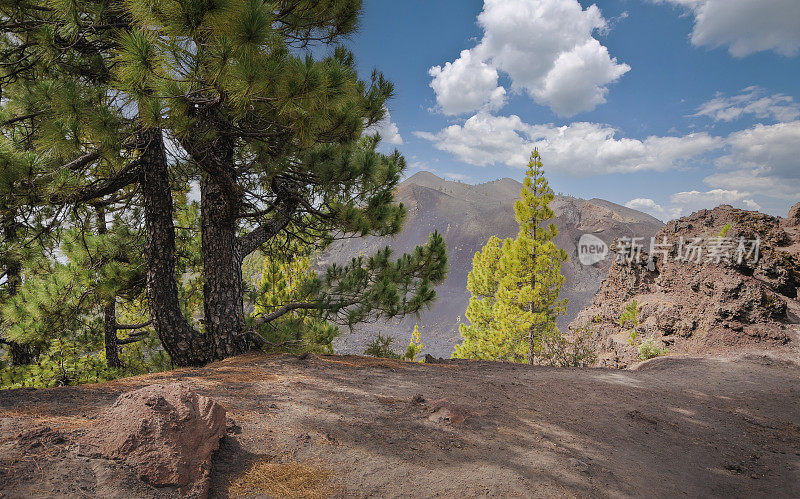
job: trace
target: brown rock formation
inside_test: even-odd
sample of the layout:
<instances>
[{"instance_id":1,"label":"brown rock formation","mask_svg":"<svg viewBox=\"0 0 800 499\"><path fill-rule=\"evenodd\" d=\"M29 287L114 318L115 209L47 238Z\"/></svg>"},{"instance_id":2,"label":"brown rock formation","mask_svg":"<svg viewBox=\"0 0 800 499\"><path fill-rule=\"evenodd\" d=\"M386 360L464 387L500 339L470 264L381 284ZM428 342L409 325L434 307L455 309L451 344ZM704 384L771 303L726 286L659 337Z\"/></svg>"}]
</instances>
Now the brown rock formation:
<instances>
[{"instance_id":1,"label":"brown rock formation","mask_svg":"<svg viewBox=\"0 0 800 499\"><path fill-rule=\"evenodd\" d=\"M629 259L617 258L592 304L579 314L572 327L590 324L596 335L600 365L623 368L640 359L638 345L647 338L675 353L707 355L752 352L767 352L797 361L800 339L798 289L800 285L800 235L789 220L723 205L711 210L703 210L669 223L655 235L655 244L668 243L660 250L644 240L642 254ZM635 299L639 309L636 338L631 340L631 325L621 326L619 320L624 307ZM703 238L699 244L704 252L686 261L678 258L687 255L687 243L695 238ZM724 241L726 258L715 259L709 248ZM760 240L758 260L754 263L751 241ZM746 243L740 264L738 260L739 241Z\"/></svg>"},{"instance_id":2,"label":"brown rock formation","mask_svg":"<svg viewBox=\"0 0 800 499\"><path fill-rule=\"evenodd\" d=\"M790 210L788 214L787 220L787 224L791 226L798 227L800 226L800 203L796 203Z\"/></svg>"},{"instance_id":3,"label":"brown rock formation","mask_svg":"<svg viewBox=\"0 0 800 499\"><path fill-rule=\"evenodd\" d=\"M211 454L219 447L219 441L226 433L226 411L221 405L207 397L201 396L177 383L166 385L152 385L121 395L113 405L102 414L94 428L79 441L81 454L118 460L134 467L143 481L157 487L177 487L185 494L204 497L208 492L210 463Z\"/></svg>"}]
</instances>

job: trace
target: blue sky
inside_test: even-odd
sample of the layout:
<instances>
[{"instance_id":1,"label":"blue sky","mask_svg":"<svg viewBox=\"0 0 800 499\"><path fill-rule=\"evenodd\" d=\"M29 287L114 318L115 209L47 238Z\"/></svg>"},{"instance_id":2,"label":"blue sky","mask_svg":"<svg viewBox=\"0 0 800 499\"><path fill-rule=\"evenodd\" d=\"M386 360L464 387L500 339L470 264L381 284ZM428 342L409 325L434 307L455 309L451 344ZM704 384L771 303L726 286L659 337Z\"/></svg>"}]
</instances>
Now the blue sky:
<instances>
[{"instance_id":1,"label":"blue sky","mask_svg":"<svg viewBox=\"0 0 800 499\"><path fill-rule=\"evenodd\" d=\"M665 220L722 203L783 215L800 197L800 2L796 0L613 0L590 2L580 0L366 0L360 31L349 41L363 75L377 68L396 84L396 96L389 104L390 120L382 125L385 148L397 147L409 161L409 174L424 169L448 178L474 183L505 177L523 179L525 158L537 146L554 190L585 198L598 197L635 207Z\"/></svg>"}]
</instances>

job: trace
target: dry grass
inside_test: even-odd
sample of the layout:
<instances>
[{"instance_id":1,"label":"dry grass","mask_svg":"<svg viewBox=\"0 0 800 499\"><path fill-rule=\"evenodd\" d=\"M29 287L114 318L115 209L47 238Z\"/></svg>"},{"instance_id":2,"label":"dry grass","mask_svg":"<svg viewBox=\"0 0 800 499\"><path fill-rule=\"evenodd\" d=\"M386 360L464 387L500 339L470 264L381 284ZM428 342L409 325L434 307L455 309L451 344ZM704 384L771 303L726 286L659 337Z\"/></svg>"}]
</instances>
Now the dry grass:
<instances>
[{"instance_id":1,"label":"dry grass","mask_svg":"<svg viewBox=\"0 0 800 499\"><path fill-rule=\"evenodd\" d=\"M332 496L333 490L328 483L332 477L332 472L321 467L306 463L273 463L266 459L255 463L241 476L232 482L228 490L230 497L244 497L262 494L283 498L303 498L312 499Z\"/></svg>"}]
</instances>

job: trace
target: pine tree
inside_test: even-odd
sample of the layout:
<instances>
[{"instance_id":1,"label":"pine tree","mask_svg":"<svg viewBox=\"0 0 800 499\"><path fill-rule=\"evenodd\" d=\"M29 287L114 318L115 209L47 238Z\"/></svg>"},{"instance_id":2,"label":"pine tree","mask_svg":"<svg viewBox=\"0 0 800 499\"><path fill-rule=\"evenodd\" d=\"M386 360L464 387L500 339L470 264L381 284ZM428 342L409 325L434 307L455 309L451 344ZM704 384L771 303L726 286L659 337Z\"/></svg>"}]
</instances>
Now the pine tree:
<instances>
[{"instance_id":1,"label":"pine tree","mask_svg":"<svg viewBox=\"0 0 800 499\"><path fill-rule=\"evenodd\" d=\"M241 266L244 257L276 238L296 239L320 251L337 238L359 235L389 235L399 232L406 212L391 196L406 164L398 152L386 155L376 152L378 137L363 138L364 131L383 118L393 86L376 72L364 82L356 72L353 55L335 43L355 31L361 0L227 0L203 3L193 0L82 0L76 1L0 0L0 23L6 35L0 41L3 131L15 148L35 155L37 168L32 172L29 205L50 212L42 218L54 226L70 210L88 211L99 200L111 211L141 209L145 236L145 270L148 312L164 347L177 365L198 365L247 350L257 338L245 326ZM307 299L285 305L258 319L266 324L296 310L312 310L353 323L378 316L390 317L419 310L434 299L433 286L443 281L447 264L442 237L433 233L428 244L392 262L389 250L328 270L316 283ZM198 328L187 319L187 305L181 302L180 255L176 254L175 177L199 182L201 193L199 227L187 228L200 235L204 327ZM330 56L316 59L304 50L309 44L334 46ZM190 233L177 238L193 239Z\"/></svg>"},{"instance_id":2,"label":"pine tree","mask_svg":"<svg viewBox=\"0 0 800 499\"><path fill-rule=\"evenodd\" d=\"M419 325L415 324L414 330L413 330L409 344L403 357L406 360L412 361L412 362L416 361L417 356L421 354L425 346L421 338L421 334L419 330Z\"/></svg>"},{"instance_id":3,"label":"pine tree","mask_svg":"<svg viewBox=\"0 0 800 499\"><path fill-rule=\"evenodd\" d=\"M544 338L559 334L556 324L556 317L565 311L566 300L559 300L559 293L565 277L561 274L561 264L567 260L566 252L555 245L557 229L554 223L545 224L554 217L549 204L555 196L546 179L538 151L533 151L520 198L515 204L515 215L520 229L516 238L503 240L493 236L473 260L473 268L468 277L468 289L472 294L466 313L470 323L459 325L463 341L455 350L453 356L459 358L473 358L534 363Z\"/></svg>"},{"instance_id":4,"label":"pine tree","mask_svg":"<svg viewBox=\"0 0 800 499\"><path fill-rule=\"evenodd\" d=\"M316 273L312 271L308 249L295 242L280 245L278 241L273 241L270 245L263 249L265 256L263 262L262 271L257 288L252 294L251 301L255 307L250 321L255 324L261 317L275 312L287 304L299 302L309 299L315 285ZM270 322L259 321L257 330L270 350L287 351L295 353L308 352L333 354L332 342L339 334L339 327L321 318L320 310L310 309L296 309Z\"/></svg>"}]
</instances>

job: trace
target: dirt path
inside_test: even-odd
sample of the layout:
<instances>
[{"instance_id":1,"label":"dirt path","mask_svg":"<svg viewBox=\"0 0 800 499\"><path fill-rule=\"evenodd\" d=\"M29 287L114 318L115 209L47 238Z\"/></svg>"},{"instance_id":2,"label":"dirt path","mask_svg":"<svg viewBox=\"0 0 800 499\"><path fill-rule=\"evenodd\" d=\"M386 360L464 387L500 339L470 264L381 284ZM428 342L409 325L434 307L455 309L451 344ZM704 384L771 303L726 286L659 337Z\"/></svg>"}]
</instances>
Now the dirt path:
<instances>
[{"instance_id":1,"label":"dirt path","mask_svg":"<svg viewBox=\"0 0 800 499\"><path fill-rule=\"evenodd\" d=\"M324 357L302 360L289 356L252 356L231 359L208 367L128 379L106 384L35 391L21 390L0 392L0 496L60 495L85 496L161 496L170 494L141 486L123 467L76 456L69 445L120 392L164 380L178 380L224 404L242 432L227 437L215 458L213 493L223 497L254 463L266 464L265 472L286 471L287 484L306 495L389 496L678 496L800 496L800 368L763 358L731 359L660 358L633 371L597 369L557 369L490 363L418 364L353 357ZM14 437L36 424L47 424L66 440L52 439L28 449ZM274 484L266 492L281 495Z\"/></svg>"}]
</instances>

